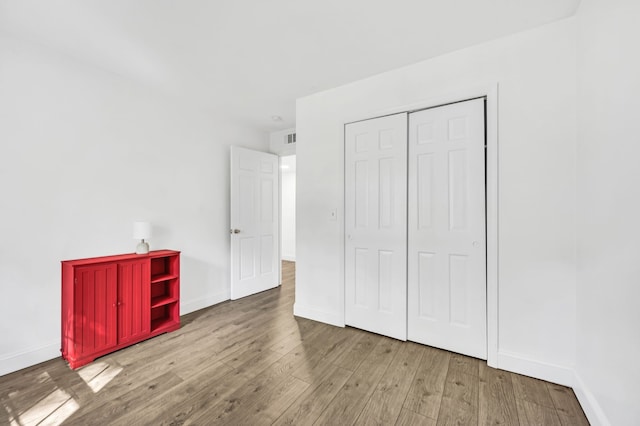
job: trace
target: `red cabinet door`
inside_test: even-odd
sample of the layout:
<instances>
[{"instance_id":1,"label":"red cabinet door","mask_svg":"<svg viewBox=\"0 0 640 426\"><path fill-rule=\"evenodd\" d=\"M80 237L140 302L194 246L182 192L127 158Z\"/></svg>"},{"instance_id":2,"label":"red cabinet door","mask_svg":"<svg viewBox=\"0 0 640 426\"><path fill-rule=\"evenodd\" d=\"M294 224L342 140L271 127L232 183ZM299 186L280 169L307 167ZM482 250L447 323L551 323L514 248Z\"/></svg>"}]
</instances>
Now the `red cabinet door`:
<instances>
[{"instance_id":1,"label":"red cabinet door","mask_svg":"<svg viewBox=\"0 0 640 426\"><path fill-rule=\"evenodd\" d=\"M140 340L148 336L150 329L150 290L149 286L150 276L150 266L148 257L143 259L121 262L118 265L118 343L121 344L136 340Z\"/></svg>"},{"instance_id":2,"label":"red cabinet door","mask_svg":"<svg viewBox=\"0 0 640 426\"><path fill-rule=\"evenodd\" d=\"M74 286L75 297L73 310L75 329L74 353L76 358L81 358L111 347L117 344L117 264L103 264L81 267L77 268Z\"/></svg>"}]
</instances>

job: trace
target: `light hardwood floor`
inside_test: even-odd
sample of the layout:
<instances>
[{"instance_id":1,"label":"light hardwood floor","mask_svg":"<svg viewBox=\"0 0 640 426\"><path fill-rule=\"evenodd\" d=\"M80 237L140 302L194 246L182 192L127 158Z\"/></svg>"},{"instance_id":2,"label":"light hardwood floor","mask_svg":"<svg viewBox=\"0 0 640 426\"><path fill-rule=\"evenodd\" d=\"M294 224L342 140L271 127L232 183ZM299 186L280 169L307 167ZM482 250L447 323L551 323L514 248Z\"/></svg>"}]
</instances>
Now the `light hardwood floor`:
<instances>
[{"instance_id":1,"label":"light hardwood floor","mask_svg":"<svg viewBox=\"0 0 640 426\"><path fill-rule=\"evenodd\" d=\"M284 262L282 287L236 301L229 301L182 317L181 329L103 357L74 372L59 358L0 378L0 424L139 425L223 424L244 425L371 424L394 425L589 425L571 389L527 377L490 368L482 361L414 343L398 341L352 328L338 328L292 316L295 263Z\"/></svg>"}]
</instances>

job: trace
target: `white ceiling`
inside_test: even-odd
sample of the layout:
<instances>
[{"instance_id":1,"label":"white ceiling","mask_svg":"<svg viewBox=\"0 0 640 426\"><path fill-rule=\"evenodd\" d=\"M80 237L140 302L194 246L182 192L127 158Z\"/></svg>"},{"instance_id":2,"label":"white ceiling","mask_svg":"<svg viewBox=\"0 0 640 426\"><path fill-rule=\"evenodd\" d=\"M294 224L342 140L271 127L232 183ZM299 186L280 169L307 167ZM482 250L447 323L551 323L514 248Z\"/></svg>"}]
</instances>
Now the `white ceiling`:
<instances>
[{"instance_id":1,"label":"white ceiling","mask_svg":"<svg viewBox=\"0 0 640 426\"><path fill-rule=\"evenodd\" d=\"M11 36L50 47L68 55L149 86L166 94L200 106L210 113L267 131L295 126L295 99L303 96L426 59L573 15L580 0L208 0L0 0L0 30ZM282 121L272 122L273 115L282 116Z\"/></svg>"}]
</instances>

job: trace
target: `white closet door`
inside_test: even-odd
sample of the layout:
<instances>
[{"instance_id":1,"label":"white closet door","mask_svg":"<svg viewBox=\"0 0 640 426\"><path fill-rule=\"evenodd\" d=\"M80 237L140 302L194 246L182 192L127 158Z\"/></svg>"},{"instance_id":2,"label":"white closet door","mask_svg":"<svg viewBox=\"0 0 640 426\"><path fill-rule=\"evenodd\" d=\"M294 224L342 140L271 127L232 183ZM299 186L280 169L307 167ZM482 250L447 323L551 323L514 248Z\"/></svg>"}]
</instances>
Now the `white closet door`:
<instances>
[{"instance_id":1,"label":"white closet door","mask_svg":"<svg viewBox=\"0 0 640 426\"><path fill-rule=\"evenodd\" d=\"M345 324L406 341L406 257L407 155L407 114L403 113L346 125L345 131Z\"/></svg>"},{"instance_id":2,"label":"white closet door","mask_svg":"<svg viewBox=\"0 0 640 426\"><path fill-rule=\"evenodd\" d=\"M487 358L486 337L486 270L484 122L484 99L478 99L417 112L409 115L408 278L408 339L414 341L483 359Z\"/></svg>"}]
</instances>

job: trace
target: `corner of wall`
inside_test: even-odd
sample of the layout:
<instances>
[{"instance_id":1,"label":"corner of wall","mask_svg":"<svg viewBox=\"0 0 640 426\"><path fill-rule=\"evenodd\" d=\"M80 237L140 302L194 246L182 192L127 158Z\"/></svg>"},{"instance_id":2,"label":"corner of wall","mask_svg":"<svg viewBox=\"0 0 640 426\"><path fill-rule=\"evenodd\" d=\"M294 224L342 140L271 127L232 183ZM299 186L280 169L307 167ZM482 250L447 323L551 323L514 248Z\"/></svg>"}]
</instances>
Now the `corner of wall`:
<instances>
[{"instance_id":1,"label":"corner of wall","mask_svg":"<svg viewBox=\"0 0 640 426\"><path fill-rule=\"evenodd\" d=\"M586 385L577 371L574 371L574 383L573 390L584 412L592 426L610 426L611 424L595 396Z\"/></svg>"},{"instance_id":2,"label":"corner of wall","mask_svg":"<svg viewBox=\"0 0 640 426\"><path fill-rule=\"evenodd\" d=\"M60 342L54 342L42 346L34 347L25 350L9 353L0 358L0 377L34 365L46 361L54 359L61 356L60 351Z\"/></svg>"},{"instance_id":3,"label":"corner of wall","mask_svg":"<svg viewBox=\"0 0 640 426\"><path fill-rule=\"evenodd\" d=\"M296 143L287 143L288 135L297 133L295 128L291 128L269 133L269 147L271 152L279 156L296 155Z\"/></svg>"},{"instance_id":4,"label":"corner of wall","mask_svg":"<svg viewBox=\"0 0 640 426\"><path fill-rule=\"evenodd\" d=\"M498 352L498 359L497 368L528 376L570 387L574 385L574 381L575 374L573 368L541 361L533 359L522 354L502 350Z\"/></svg>"},{"instance_id":5,"label":"corner of wall","mask_svg":"<svg viewBox=\"0 0 640 426\"><path fill-rule=\"evenodd\" d=\"M597 400L595 396L590 390L574 367L568 367L550 363L543 362L529 358L521 354L501 350L498 354L498 361L496 368L501 369L555 383L572 388L587 418L592 426L610 426L611 424Z\"/></svg>"},{"instance_id":6,"label":"corner of wall","mask_svg":"<svg viewBox=\"0 0 640 426\"><path fill-rule=\"evenodd\" d=\"M201 298L191 300L186 302L182 302L180 308L180 315L185 315L196 311L202 309L212 306L225 301L230 300L230 292L227 290L216 294L212 294Z\"/></svg>"}]
</instances>

